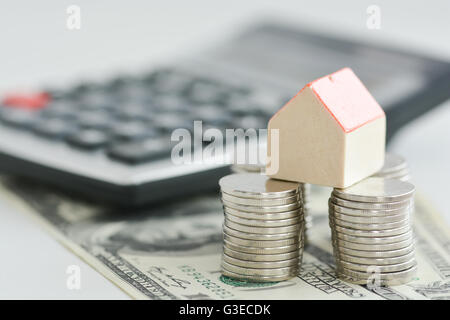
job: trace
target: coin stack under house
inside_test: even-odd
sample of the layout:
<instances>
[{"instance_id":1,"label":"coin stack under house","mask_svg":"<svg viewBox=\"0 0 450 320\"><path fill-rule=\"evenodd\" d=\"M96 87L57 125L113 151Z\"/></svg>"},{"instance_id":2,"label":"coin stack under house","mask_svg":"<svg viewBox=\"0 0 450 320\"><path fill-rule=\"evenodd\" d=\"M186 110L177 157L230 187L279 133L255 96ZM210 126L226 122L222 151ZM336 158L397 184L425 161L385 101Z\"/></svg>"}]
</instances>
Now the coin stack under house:
<instances>
[{"instance_id":1,"label":"coin stack under house","mask_svg":"<svg viewBox=\"0 0 450 320\"><path fill-rule=\"evenodd\" d=\"M308 243L308 235L310 235L313 225L312 217L310 207L309 201L311 196L311 184L301 183L300 186L301 191L302 195L302 204L303 214L305 222L305 243Z\"/></svg>"},{"instance_id":2,"label":"coin stack under house","mask_svg":"<svg viewBox=\"0 0 450 320\"><path fill-rule=\"evenodd\" d=\"M221 190L224 213L223 238L224 242L222 264L222 275L237 279L256 282L270 282L287 280L298 275L303 253L304 241L304 220L302 208L302 195L299 183L288 182L271 179L264 175L257 173L241 173L239 174L232 174L222 178L219 182Z\"/></svg>"},{"instance_id":3,"label":"coin stack under house","mask_svg":"<svg viewBox=\"0 0 450 320\"><path fill-rule=\"evenodd\" d=\"M300 183L300 187L302 196L302 204L303 214L305 222L305 243L308 243L308 234L310 234L313 225L312 216L310 211L309 202L311 191L311 185L304 183ZM230 170L234 173L265 173L265 166L259 165L232 165Z\"/></svg>"},{"instance_id":4,"label":"coin stack under house","mask_svg":"<svg viewBox=\"0 0 450 320\"><path fill-rule=\"evenodd\" d=\"M395 179L375 178L371 177L345 189L334 189L329 200L329 216L336 267L338 277L347 281L359 284L375 283L379 285L396 285L409 282L416 274L417 264L415 258L414 240L411 221L411 215L413 208L413 196L415 189L412 184Z\"/></svg>"}]
</instances>

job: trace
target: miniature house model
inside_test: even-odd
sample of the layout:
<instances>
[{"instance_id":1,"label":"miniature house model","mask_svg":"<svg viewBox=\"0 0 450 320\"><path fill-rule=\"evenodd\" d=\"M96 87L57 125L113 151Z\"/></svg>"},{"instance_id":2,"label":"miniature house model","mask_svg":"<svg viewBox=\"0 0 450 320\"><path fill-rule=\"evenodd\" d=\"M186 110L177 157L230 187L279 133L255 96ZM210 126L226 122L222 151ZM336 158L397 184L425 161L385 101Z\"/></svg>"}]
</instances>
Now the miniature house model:
<instances>
[{"instance_id":1,"label":"miniature house model","mask_svg":"<svg viewBox=\"0 0 450 320\"><path fill-rule=\"evenodd\" d=\"M268 126L268 158L267 171L268 175L274 178L315 184L340 188L345 188L377 172L382 166L384 161L386 126L385 113L356 75L349 68L345 68L308 84L270 119ZM272 140L273 129L278 129L278 139ZM277 170L273 170L275 161L276 165ZM278 142L278 149L274 144Z\"/></svg>"}]
</instances>

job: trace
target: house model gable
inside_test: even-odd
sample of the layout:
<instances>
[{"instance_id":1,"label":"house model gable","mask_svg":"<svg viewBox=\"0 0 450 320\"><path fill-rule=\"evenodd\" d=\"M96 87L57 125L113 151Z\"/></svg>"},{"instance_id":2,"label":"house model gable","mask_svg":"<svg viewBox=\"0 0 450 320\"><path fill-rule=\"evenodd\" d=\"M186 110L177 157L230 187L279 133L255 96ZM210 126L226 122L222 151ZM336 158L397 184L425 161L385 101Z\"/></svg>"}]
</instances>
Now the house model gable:
<instances>
[{"instance_id":1,"label":"house model gable","mask_svg":"<svg viewBox=\"0 0 450 320\"><path fill-rule=\"evenodd\" d=\"M293 98L270 119L268 127L270 136L272 129L279 129L278 154L278 170L274 172L268 168L269 175L274 178L343 188L355 183L376 172L382 167L384 159L386 121L385 113L351 69L346 68L316 80L308 84ZM268 144L268 153L269 159L273 159L272 150L278 150L270 144L274 143L269 135ZM268 167L274 163L268 163Z\"/></svg>"},{"instance_id":2,"label":"house model gable","mask_svg":"<svg viewBox=\"0 0 450 320\"><path fill-rule=\"evenodd\" d=\"M385 117L385 113L357 76L349 68L345 68L339 71L311 82L307 86L311 88L314 93L324 106L333 116L345 132L350 132L380 117Z\"/></svg>"}]
</instances>

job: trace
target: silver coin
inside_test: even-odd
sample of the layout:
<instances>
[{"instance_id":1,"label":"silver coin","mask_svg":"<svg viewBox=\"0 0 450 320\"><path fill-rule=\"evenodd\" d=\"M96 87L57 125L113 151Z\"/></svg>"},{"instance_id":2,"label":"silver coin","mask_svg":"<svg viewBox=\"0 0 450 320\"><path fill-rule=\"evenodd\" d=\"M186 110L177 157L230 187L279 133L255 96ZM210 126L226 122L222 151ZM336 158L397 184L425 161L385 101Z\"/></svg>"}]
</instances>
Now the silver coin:
<instances>
[{"instance_id":1,"label":"silver coin","mask_svg":"<svg viewBox=\"0 0 450 320\"><path fill-rule=\"evenodd\" d=\"M398 235L408 232L411 228L410 224L403 227L393 229L379 230L369 230L371 231L363 230L355 230L350 228L342 227L333 223L334 222L330 221L330 227L336 231L344 233L348 235L362 237L386 237Z\"/></svg>"},{"instance_id":2,"label":"silver coin","mask_svg":"<svg viewBox=\"0 0 450 320\"><path fill-rule=\"evenodd\" d=\"M398 228L405 226L411 225L411 220L408 216L406 219L399 221L379 224L359 223L353 223L338 219L332 216L329 216L330 221L331 221L336 225L357 230L377 231L393 229Z\"/></svg>"},{"instance_id":3,"label":"silver coin","mask_svg":"<svg viewBox=\"0 0 450 320\"><path fill-rule=\"evenodd\" d=\"M375 218L387 218L393 216L398 216L402 215L409 214L413 211L413 207L409 203L409 205L403 208L395 209L390 209L370 210L350 208L334 204L330 198L328 202L329 204L329 209L333 210L334 213L344 214L348 216L355 217L368 218L366 217Z\"/></svg>"},{"instance_id":4,"label":"silver coin","mask_svg":"<svg viewBox=\"0 0 450 320\"><path fill-rule=\"evenodd\" d=\"M331 209L329 212L334 218L348 223L359 224L383 224L397 222L407 219L411 219L410 217L410 213L406 212L402 214L390 216L380 217L369 217L353 216L340 213L335 211Z\"/></svg>"},{"instance_id":5,"label":"silver coin","mask_svg":"<svg viewBox=\"0 0 450 320\"><path fill-rule=\"evenodd\" d=\"M299 216L294 218L275 220L260 220L244 218L238 217L230 213L227 213L225 217L229 220L243 225L259 227L278 227L289 226L301 223L304 221L303 216Z\"/></svg>"},{"instance_id":6,"label":"silver coin","mask_svg":"<svg viewBox=\"0 0 450 320\"><path fill-rule=\"evenodd\" d=\"M230 242L235 244L237 245L241 245L251 247L268 248L275 247L279 247L298 244L300 241L300 237L298 236L293 238L280 240L262 240L264 241L256 240L250 240L228 235L224 231L223 236L223 238Z\"/></svg>"},{"instance_id":7,"label":"silver coin","mask_svg":"<svg viewBox=\"0 0 450 320\"><path fill-rule=\"evenodd\" d=\"M402 177L398 177L397 179L401 181L408 182L410 182L412 179L411 175L406 175Z\"/></svg>"},{"instance_id":8,"label":"silver coin","mask_svg":"<svg viewBox=\"0 0 450 320\"><path fill-rule=\"evenodd\" d=\"M367 265L388 265L401 263L409 261L415 257L415 252L414 250L402 256L393 257L385 258L366 258L353 256L340 253L337 256L340 261L344 261L358 264Z\"/></svg>"},{"instance_id":9,"label":"silver coin","mask_svg":"<svg viewBox=\"0 0 450 320\"><path fill-rule=\"evenodd\" d=\"M413 235L412 230L409 231L403 234L394 236L386 237L362 237L352 236L339 232L332 230L334 236L342 240L343 240L351 242L363 244L380 244L395 243L401 241L403 241L409 239L414 236Z\"/></svg>"},{"instance_id":10,"label":"silver coin","mask_svg":"<svg viewBox=\"0 0 450 320\"><path fill-rule=\"evenodd\" d=\"M264 173L265 171L265 165L261 164L249 164L241 165L235 164L230 167L230 168L233 173Z\"/></svg>"},{"instance_id":11,"label":"silver coin","mask_svg":"<svg viewBox=\"0 0 450 320\"><path fill-rule=\"evenodd\" d=\"M407 168L407 164L406 160L402 157L398 155L390 153L386 153L383 167L374 175L382 175L403 170Z\"/></svg>"},{"instance_id":12,"label":"silver coin","mask_svg":"<svg viewBox=\"0 0 450 320\"><path fill-rule=\"evenodd\" d=\"M414 243L414 239L412 238L397 242L398 243L376 244L363 244L346 241L335 237L332 240L334 245L338 246L340 248L344 247L345 248L358 250L369 251L385 251L396 250L404 248L409 246Z\"/></svg>"},{"instance_id":13,"label":"silver coin","mask_svg":"<svg viewBox=\"0 0 450 320\"><path fill-rule=\"evenodd\" d=\"M225 254L222 257L224 261L225 261L233 265L244 267L259 269L274 268L279 268L288 267L299 266L300 261L299 257L293 259L280 261L266 262L259 262L237 259L229 256Z\"/></svg>"},{"instance_id":14,"label":"silver coin","mask_svg":"<svg viewBox=\"0 0 450 320\"><path fill-rule=\"evenodd\" d=\"M298 273L299 269L298 265L280 268L267 268L263 269L259 268L253 268L236 266L227 262L222 259L222 268L231 272L243 275L256 276L283 276L295 273Z\"/></svg>"},{"instance_id":15,"label":"silver coin","mask_svg":"<svg viewBox=\"0 0 450 320\"><path fill-rule=\"evenodd\" d=\"M300 188L303 192L308 193L312 192L311 191L311 185L307 183L300 183Z\"/></svg>"},{"instance_id":16,"label":"silver coin","mask_svg":"<svg viewBox=\"0 0 450 320\"><path fill-rule=\"evenodd\" d=\"M290 204L277 206L254 206L237 204L232 202L227 201L223 199L222 200L223 205L229 208L232 208L243 212L260 213L277 213L291 211L301 208L301 202L298 202Z\"/></svg>"},{"instance_id":17,"label":"silver coin","mask_svg":"<svg viewBox=\"0 0 450 320\"><path fill-rule=\"evenodd\" d=\"M292 238L300 236L298 231L286 233L274 234L257 234L245 232L240 232L242 231L235 230L229 227L224 224L223 227L223 231L229 235L242 238L244 239L253 240L258 240L262 241L271 240L280 240Z\"/></svg>"},{"instance_id":18,"label":"silver coin","mask_svg":"<svg viewBox=\"0 0 450 320\"><path fill-rule=\"evenodd\" d=\"M297 250L304 245L300 241L298 244L290 245L286 246L269 248L253 247L249 246L237 245L224 239L224 246L225 246L232 250L244 253L257 254L275 254L286 253L291 252Z\"/></svg>"},{"instance_id":19,"label":"silver coin","mask_svg":"<svg viewBox=\"0 0 450 320\"><path fill-rule=\"evenodd\" d=\"M224 221L225 225L235 230L244 232L248 233L265 234L276 234L293 232L297 231L300 232L304 227L304 223L300 223L289 226L277 227L255 227L243 225L236 223L232 221L228 220L228 216L226 216Z\"/></svg>"},{"instance_id":20,"label":"silver coin","mask_svg":"<svg viewBox=\"0 0 450 320\"><path fill-rule=\"evenodd\" d=\"M381 280L387 280L396 279L397 277L401 278L401 277L414 272L412 271L417 268L417 262L415 262L413 266L411 268L399 271L394 272L382 273L375 274L371 272L356 271L342 268L337 270L339 274L344 274L351 277L362 280L365 279L372 278L376 276Z\"/></svg>"},{"instance_id":21,"label":"silver coin","mask_svg":"<svg viewBox=\"0 0 450 320\"><path fill-rule=\"evenodd\" d=\"M330 200L333 204L349 208L357 209L370 210L374 210L397 209L404 209L411 206L412 202L409 199L396 202L374 203L363 202L353 201L342 199L337 197L332 193Z\"/></svg>"},{"instance_id":22,"label":"silver coin","mask_svg":"<svg viewBox=\"0 0 450 320\"><path fill-rule=\"evenodd\" d=\"M411 175L409 174L401 174L397 175L394 175L386 177L384 178L389 179L395 179L403 182L407 182L410 183L411 177Z\"/></svg>"},{"instance_id":23,"label":"silver coin","mask_svg":"<svg viewBox=\"0 0 450 320\"><path fill-rule=\"evenodd\" d=\"M417 267L413 267L413 268L395 273L391 273L392 277L384 277L380 279L374 276L362 278L357 276L353 273L349 275L342 272L338 272L337 277L345 281L356 284L366 285L373 282L380 286L393 286L405 284L410 282L416 277L417 271Z\"/></svg>"},{"instance_id":24,"label":"silver coin","mask_svg":"<svg viewBox=\"0 0 450 320\"><path fill-rule=\"evenodd\" d=\"M332 193L339 198L351 201L366 202L396 202L410 199L414 193L415 189L414 185L394 179L374 178L369 177L347 188L343 189L335 188Z\"/></svg>"},{"instance_id":25,"label":"silver coin","mask_svg":"<svg viewBox=\"0 0 450 320\"><path fill-rule=\"evenodd\" d=\"M297 248L293 251L284 253L274 254L259 254L245 253L231 249L226 246L223 247L223 252L229 256L237 259L244 260L262 262L268 262L288 260L298 258L302 253L302 249Z\"/></svg>"},{"instance_id":26,"label":"silver coin","mask_svg":"<svg viewBox=\"0 0 450 320\"><path fill-rule=\"evenodd\" d=\"M397 179L410 174L410 170L407 168L406 168L402 170L389 173L381 174L376 174L371 177L381 177L387 179Z\"/></svg>"},{"instance_id":27,"label":"silver coin","mask_svg":"<svg viewBox=\"0 0 450 320\"><path fill-rule=\"evenodd\" d=\"M298 194L293 196L280 198L261 199L243 198L236 197L228 194L224 192L221 193L222 199L231 202L238 204L256 206L276 206L290 204L298 202L302 199Z\"/></svg>"},{"instance_id":28,"label":"silver coin","mask_svg":"<svg viewBox=\"0 0 450 320\"><path fill-rule=\"evenodd\" d=\"M350 249L343 247L333 246L336 255L344 254L364 258L382 258L386 259L389 258L402 256L409 253L415 250L414 243L409 246L401 249L385 251L370 251Z\"/></svg>"},{"instance_id":29,"label":"silver coin","mask_svg":"<svg viewBox=\"0 0 450 320\"><path fill-rule=\"evenodd\" d=\"M381 273L387 273L396 272L408 269L416 265L416 261L414 257L413 258L405 262L395 264L387 265L363 265L355 263L345 261L337 259L336 263L338 264L337 270L344 269L353 270L357 271L366 272L370 273L370 270L376 270Z\"/></svg>"},{"instance_id":30,"label":"silver coin","mask_svg":"<svg viewBox=\"0 0 450 320\"><path fill-rule=\"evenodd\" d=\"M281 220L294 218L299 217L303 217L303 213L301 208L294 210L285 212L273 213L258 213L246 212L242 212L238 210L224 206L224 213L233 215L238 217L247 219L266 220Z\"/></svg>"},{"instance_id":31,"label":"silver coin","mask_svg":"<svg viewBox=\"0 0 450 320\"><path fill-rule=\"evenodd\" d=\"M271 277L267 276L254 276L242 275L223 269L222 270L222 275L225 276L235 279L239 280L243 280L255 282L274 282L285 281L295 277L298 275L298 272L296 273L289 274L282 276Z\"/></svg>"},{"instance_id":32,"label":"silver coin","mask_svg":"<svg viewBox=\"0 0 450 320\"><path fill-rule=\"evenodd\" d=\"M295 182L290 182L272 179L264 175L256 173L243 173L239 174L233 174L223 177L218 181L222 191L234 196L244 198L280 198L292 196L299 193L300 184Z\"/></svg>"}]
</instances>

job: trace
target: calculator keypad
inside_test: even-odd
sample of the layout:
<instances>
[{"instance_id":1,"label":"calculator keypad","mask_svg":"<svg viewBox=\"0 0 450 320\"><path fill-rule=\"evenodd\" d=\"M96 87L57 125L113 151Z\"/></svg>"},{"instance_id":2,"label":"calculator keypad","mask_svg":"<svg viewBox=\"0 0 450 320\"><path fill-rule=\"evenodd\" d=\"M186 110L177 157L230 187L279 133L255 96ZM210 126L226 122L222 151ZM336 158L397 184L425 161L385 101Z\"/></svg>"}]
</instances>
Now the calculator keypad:
<instances>
[{"instance_id":1,"label":"calculator keypad","mask_svg":"<svg viewBox=\"0 0 450 320\"><path fill-rule=\"evenodd\" d=\"M45 104L38 107L22 108L9 105L6 99L0 109L0 122L5 125L27 130L45 139L65 141L69 145L85 152L89 152L102 150L111 159L129 164L139 164L170 156L171 148L170 136L174 129L183 128L193 131L194 120L203 120L203 130L214 128L221 130L228 128L265 128L269 118L285 101L272 102L256 96L251 89L234 86L172 70L165 69L156 71L141 78L127 77L116 78L103 84L85 83L78 85L67 91L48 90L51 99ZM32 97L33 101L25 100L37 106L43 96Z\"/></svg>"}]
</instances>

